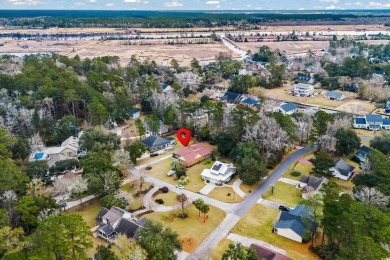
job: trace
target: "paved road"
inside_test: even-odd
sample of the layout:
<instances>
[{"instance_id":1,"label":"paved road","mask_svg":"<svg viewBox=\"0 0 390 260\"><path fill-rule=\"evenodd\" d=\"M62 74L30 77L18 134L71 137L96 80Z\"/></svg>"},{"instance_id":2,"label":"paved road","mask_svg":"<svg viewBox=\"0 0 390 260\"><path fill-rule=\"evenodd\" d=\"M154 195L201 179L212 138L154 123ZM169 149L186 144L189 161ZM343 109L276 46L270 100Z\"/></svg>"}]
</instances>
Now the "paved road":
<instances>
[{"instance_id":1,"label":"paved road","mask_svg":"<svg viewBox=\"0 0 390 260\"><path fill-rule=\"evenodd\" d=\"M299 158L305 154L315 149L313 146L308 146L292 154L283 161L259 186L240 203L235 207L231 213L227 215L223 222L217 227L187 259L203 259L230 231L239 220L251 207L257 203L262 196L282 175L290 166L293 163Z\"/></svg>"}]
</instances>

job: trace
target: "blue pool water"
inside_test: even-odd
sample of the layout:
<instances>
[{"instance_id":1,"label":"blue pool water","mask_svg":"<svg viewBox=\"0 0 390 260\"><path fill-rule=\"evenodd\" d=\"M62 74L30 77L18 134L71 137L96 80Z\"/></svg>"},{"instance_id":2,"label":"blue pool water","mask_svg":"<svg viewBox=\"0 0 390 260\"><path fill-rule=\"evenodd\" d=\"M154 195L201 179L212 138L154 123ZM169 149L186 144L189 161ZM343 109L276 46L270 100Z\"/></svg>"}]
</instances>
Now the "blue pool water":
<instances>
[{"instance_id":1,"label":"blue pool water","mask_svg":"<svg viewBox=\"0 0 390 260\"><path fill-rule=\"evenodd\" d=\"M35 159L42 159L42 158L44 155L44 153L40 152L39 153L35 153L34 158Z\"/></svg>"}]
</instances>

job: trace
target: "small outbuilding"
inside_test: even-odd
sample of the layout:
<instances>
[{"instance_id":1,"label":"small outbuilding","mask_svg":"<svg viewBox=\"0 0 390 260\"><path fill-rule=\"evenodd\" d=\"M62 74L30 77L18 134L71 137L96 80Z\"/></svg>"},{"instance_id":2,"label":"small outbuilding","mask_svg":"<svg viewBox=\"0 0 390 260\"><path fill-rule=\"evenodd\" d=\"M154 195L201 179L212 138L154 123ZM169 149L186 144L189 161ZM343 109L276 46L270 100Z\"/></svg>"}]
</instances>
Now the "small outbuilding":
<instances>
[{"instance_id":1,"label":"small outbuilding","mask_svg":"<svg viewBox=\"0 0 390 260\"><path fill-rule=\"evenodd\" d=\"M347 96L343 93L335 91L327 91L325 94L325 98L329 100L340 101L345 99L346 97Z\"/></svg>"}]
</instances>

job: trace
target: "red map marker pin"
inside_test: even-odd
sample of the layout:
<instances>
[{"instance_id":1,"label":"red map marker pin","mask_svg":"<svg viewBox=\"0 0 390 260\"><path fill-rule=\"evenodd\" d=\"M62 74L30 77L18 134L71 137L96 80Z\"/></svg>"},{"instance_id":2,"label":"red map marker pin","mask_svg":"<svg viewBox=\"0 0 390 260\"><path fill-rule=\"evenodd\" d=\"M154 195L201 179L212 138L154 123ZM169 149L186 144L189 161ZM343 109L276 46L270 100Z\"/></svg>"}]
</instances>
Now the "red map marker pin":
<instances>
[{"instance_id":1,"label":"red map marker pin","mask_svg":"<svg viewBox=\"0 0 390 260\"><path fill-rule=\"evenodd\" d=\"M187 147L191 138L191 133L189 129L185 128L180 128L177 133L177 137L181 144L186 147L186 145Z\"/></svg>"}]
</instances>

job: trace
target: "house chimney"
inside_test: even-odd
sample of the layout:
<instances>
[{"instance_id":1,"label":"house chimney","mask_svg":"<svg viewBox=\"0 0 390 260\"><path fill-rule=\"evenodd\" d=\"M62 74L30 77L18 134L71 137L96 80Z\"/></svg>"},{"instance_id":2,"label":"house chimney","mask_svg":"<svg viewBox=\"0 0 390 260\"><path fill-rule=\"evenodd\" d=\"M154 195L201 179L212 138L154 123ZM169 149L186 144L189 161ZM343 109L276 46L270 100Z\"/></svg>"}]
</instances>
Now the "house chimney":
<instances>
[{"instance_id":1,"label":"house chimney","mask_svg":"<svg viewBox=\"0 0 390 260\"><path fill-rule=\"evenodd\" d=\"M109 217L106 218L106 223L111 226Z\"/></svg>"}]
</instances>

